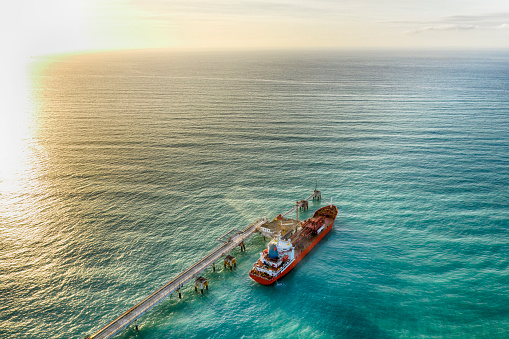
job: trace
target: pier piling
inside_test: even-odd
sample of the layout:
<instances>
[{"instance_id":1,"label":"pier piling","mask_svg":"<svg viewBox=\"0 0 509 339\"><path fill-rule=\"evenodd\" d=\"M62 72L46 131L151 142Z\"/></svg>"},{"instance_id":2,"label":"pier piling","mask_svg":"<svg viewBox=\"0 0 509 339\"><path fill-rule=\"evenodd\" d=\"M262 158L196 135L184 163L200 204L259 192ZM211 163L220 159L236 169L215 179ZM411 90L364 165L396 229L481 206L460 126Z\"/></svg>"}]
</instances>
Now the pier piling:
<instances>
[{"instance_id":1,"label":"pier piling","mask_svg":"<svg viewBox=\"0 0 509 339\"><path fill-rule=\"evenodd\" d=\"M228 255L227 255L224 260L224 267L228 266L232 271L233 267L236 267L236 258L234 256Z\"/></svg>"},{"instance_id":2,"label":"pier piling","mask_svg":"<svg viewBox=\"0 0 509 339\"><path fill-rule=\"evenodd\" d=\"M205 278L201 276L197 278L195 282L195 290L197 293L198 286L201 290L201 294L203 294L203 290L204 286L208 291L208 280Z\"/></svg>"}]
</instances>

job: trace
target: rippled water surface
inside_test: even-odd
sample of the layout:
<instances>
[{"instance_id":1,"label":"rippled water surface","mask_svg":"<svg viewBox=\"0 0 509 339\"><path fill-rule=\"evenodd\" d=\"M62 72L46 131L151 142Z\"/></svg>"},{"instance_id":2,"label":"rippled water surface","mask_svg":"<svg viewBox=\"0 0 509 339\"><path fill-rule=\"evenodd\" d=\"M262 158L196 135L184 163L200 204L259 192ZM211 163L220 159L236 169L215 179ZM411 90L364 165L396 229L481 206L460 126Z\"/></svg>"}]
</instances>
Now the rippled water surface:
<instances>
[{"instance_id":1,"label":"rippled water surface","mask_svg":"<svg viewBox=\"0 0 509 339\"><path fill-rule=\"evenodd\" d=\"M315 185L340 208L333 231L290 273L275 286L262 286L249 279L248 272L265 242L258 234L248 239L246 252L235 251L239 267L234 271L205 272L211 289L203 295L195 293L191 283L185 287L182 301L172 296L139 320L139 333L130 328L120 333L119 338L399 338L404 337L509 338L509 53L378 53L364 52L224 53L128 52L72 56L35 60L31 67L29 100L33 107L26 117L27 127L3 162L0 181L0 338L83 338L135 304L216 246L216 238L233 228L243 228L265 214L272 218L312 192ZM309 216L323 202L310 204Z\"/></svg>"}]
</instances>

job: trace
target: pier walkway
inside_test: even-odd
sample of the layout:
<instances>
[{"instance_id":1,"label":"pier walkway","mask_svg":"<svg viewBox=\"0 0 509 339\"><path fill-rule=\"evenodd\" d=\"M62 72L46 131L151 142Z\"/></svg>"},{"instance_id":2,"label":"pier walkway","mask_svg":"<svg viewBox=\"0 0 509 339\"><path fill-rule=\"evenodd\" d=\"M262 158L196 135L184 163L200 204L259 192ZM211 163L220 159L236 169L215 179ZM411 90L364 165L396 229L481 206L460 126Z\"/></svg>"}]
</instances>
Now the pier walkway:
<instances>
[{"instance_id":1,"label":"pier walkway","mask_svg":"<svg viewBox=\"0 0 509 339\"><path fill-rule=\"evenodd\" d=\"M102 339L111 338L119 332L131 324L167 297L176 291L180 293L180 290L186 282L197 277L204 270L208 267L215 264L221 257L225 256L231 251L241 244L256 231L260 231L260 227L268 221L265 217L255 222L243 230L233 230L227 233L217 240L224 243L216 248L192 266L177 276L143 300L91 335L86 336L85 339ZM296 206L282 215L285 216L297 210L311 199L321 199L321 193L315 189L314 193L305 199L296 203Z\"/></svg>"},{"instance_id":2,"label":"pier walkway","mask_svg":"<svg viewBox=\"0 0 509 339\"><path fill-rule=\"evenodd\" d=\"M232 250L238 246L258 229L262 224L266 222L266 219L262 218L245 229L234 234L227 242L215 249L195 264L183 272L139 303L131 308L111 322L106 325L95 333L85 338L96 339L110 338L135 321L145 313L151 309L172 293L179 290L183 284L196 277L204 270Z\"/></svg>"}]
</instances>

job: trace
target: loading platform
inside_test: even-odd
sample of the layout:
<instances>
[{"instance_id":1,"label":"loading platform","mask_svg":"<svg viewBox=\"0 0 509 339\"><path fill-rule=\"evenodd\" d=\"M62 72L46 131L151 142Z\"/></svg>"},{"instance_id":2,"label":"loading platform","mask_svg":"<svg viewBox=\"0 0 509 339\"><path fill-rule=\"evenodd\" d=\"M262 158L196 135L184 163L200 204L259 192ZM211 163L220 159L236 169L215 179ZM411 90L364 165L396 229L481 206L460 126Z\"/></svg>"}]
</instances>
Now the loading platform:
<instances>
[{"instance_id":1,"label":"loading platform","mask_svg":"<svg viewBox=\"0 0 509 339\"><path fill-rule=\"evenodd\" d=\"M260 232L261 227L269 221L264 217L250 225L243 230L232 230L217 240L224 243L216 248L192 266L184 271L140 302L94 333L85 337L85 339L102 339L111 338L131 324L170 295L175 292L180 294L180 290L185 283L196 277L207 268L211 266L215 269L215 264L221 257L225 256L238 246L245 247L244 241L252 235L256 231ZM303 202L320 197L321 198L320 192L315 189L314 193L310 195L307 199L297 202L296 207L285 213L284 215L288 214L302 206Z\"/></svg>"},{"instance_id":2,"label":"loading platform","mask_svg":"<svg viewBox=\"0 0 509 339\"><path fill-rule=\"evenodd\" d=\"M296 206L281 215L283 217L293 212L297 212L297 220L298 218L298 210L303 207L307 208L307 202L312 199L315 200L321 200L321 192L315 189L313 193L305 199L300 201L296 201Z\"/></svg>"}]
</instances>

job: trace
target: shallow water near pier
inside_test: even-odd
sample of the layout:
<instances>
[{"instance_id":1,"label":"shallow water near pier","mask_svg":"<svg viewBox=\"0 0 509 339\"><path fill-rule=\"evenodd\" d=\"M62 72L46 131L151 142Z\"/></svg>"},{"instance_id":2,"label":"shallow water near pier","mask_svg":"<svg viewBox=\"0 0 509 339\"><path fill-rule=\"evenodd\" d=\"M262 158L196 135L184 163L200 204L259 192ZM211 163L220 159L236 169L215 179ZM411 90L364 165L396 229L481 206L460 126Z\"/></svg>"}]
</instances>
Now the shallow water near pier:
<instances>
[{"instance_id":1,"label":"shallow water near pier","mask_svg":"<svg viewBox=\"0 0 509 339\"><path fill-rule=\"evenodd\" d=\"M509 189L509 54L500 52L438 53L388 52L127 52L78 55L35 60L31 67L30 111L24 133L14 145L20 155L3 168L0 190L0 338L84 338L138 302L218 245L216 239L233 228L242 229L265 215L270 218L293 207L296 201L307 197L317 185L326 200L338 205L339 213L333 229L294 270L273 286L262 286L249 279L248 272L266 243L257 233L247 241L247 252L233 251L238 263L236 270L205 271L210 287L202 296L190 282L183 290L183 300L173 295L140 319L138 333L131 327L121 332L117 338L430 338L508 338L509 328ZM311 202L306 218L327 202Z\"/></svg>"}]
</instances>

